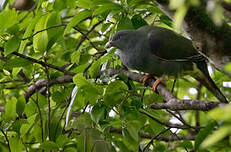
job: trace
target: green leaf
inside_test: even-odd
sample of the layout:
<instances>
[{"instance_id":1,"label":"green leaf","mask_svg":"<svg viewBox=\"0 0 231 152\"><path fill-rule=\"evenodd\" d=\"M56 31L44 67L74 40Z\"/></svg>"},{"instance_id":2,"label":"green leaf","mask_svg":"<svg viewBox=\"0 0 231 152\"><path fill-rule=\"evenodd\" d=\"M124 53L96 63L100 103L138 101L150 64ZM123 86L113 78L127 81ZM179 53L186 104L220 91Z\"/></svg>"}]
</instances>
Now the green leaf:
<instances>
[{"instance_id":1,"label":"green leaf","mask_svg":"<svg viewBox=\"0 0 231 152\"><path fill-rule=\"evenodd\" d=\"M33 45L35 52L38 52L42 53L46 51L47 51L48 38L48 34L46 29L47 27L47 22L49 18L50 14L45 14L47 15L42 16L38 21L35 27L34 33L39 32L39 33L34 36L33 39ZM45 30L45 31L40 32L41 30Z\"/></svg>"},{"instance_id":2,"label":"green leaf","mask_svg":"<svg viewBox=\"0 0 231 152\"><path fill-rule=\"evenodd\" d=\"M201 146L202 148L206 148L213 145L219 141L223 139L231 133L231 126L229 125L230 126L225 126L221 127L217 130L215 131L202 142Z\"/></svg>"},{"instance_id":3,"label":"green leaf","mask_svg":"<svg viewBox=\"0 0 231 152\"><path fill-rule=\"evenodd\" d=\"M17 18L18 16L17 11L14 9L7 9L9 10L1 11L0 14L0 22L1 20L0 25L0 34L4 31L5 31L6 28L9 28L14 25L18 22Z\"/></svg>"},{"instance_id":4,"label":"green leaf","mask_svg":"<svg viewBox=\"0 0 231 152\"><path fill-rule=\"evenodd\" d=\"M37 16L33 19L32 20L26 29L26 31L24 33L23 38L26 38L30 36L31 34L32 36L32 31L34 28L36 23L37 23L41 16L38 14L35 15ZM21 53L23 52L25 48L28 41L29 41L27 38L26 40L22 40L20 45L19 50L18 52Z\"/></svg>"},{"instance_id":5,"label":"green leaf","mask_svg":"<svg viewBox=\"0 0 231 152\"><path fill-rule=\"evenodd\" d=\"M93 13L93 16L95 16L103 13L107 11L118 10L122 9L122 6L118 4L114 3L107 3L103 4L103 5L98 7Z\"/></svg>"},{"instance_id":6,"label":"green leaf","mask_svg":"<svg viewBox=\"0 0 231 152\"><path fill-rule=\"evenodd\" d=\"M16 111L19 116L21 116L24 111L25 105L26 104L25 99L21 96L20 96L17 101L16 107Z\"/></svg>"},{"instance_id":7,"label":"green leaf","mask_svg":"<svg viewBox=\"0 0 231 152\"><path fill-rule=\"evenodd\" d=\"M96 101L96 99L98 99L100 95L101 95L103 91L102 88L101 88L97 86L93 83L88 80L86 80L86 79L82 74L82 73L75 75L73 78L74 83L78 86L78 92L80 91L84 96L85 98L89 99L91 103L97 102Z\"/></svg>"},{"instance_id":8,"label":"green leaf","mask_svg":"<svg viewBox=\"0 0 231 152\"><path fill-rule=\"evenodd\" d=\"M71 62L74 63L78 64L79 63L81 54L80 51L74 51L71 56Z\"/></svg>"},{"instance_id":9,"label":"green leaf","mask_svg":"<svg viewBox=\"0 0 231 152\"><path fill-rule=\"evenodd\" d=\"M20 129L20 133L22 137L23 136L27 134L30 130L32 126L33 125L36 118L37 114L35 114L31 116L27 119L28 124L27 122L27 124L23 124Z\"/></svg>"},{"instance_id":10,"label":"green leaf","mask_svg":"<svg viewBox=\"0 0 231 152\"><path fill-rule=\"evenodd\" d=\"M107 108L103 105L101 104L98 104L94 105L94 106L91 111L91 117L93 121L97 123L101 120L103 120L105 115L106 109Z\"/></svg>"},{"instance_id":11,"label":"green leaf","mask_svg":"<svg viewBox=\"0 0 231 152\"><path fill-rule=\"evenodd\" d=\"M47 141L43 142L40 146L40 148L48 151L51 150L57 150L58 149L58 145L55 143L51 141Z\"/></svg>"},{"instance_id":12,"label":"green leaf","mask_svg":"<svg viewBox=\"0 0 231 152\"><path fill-rule=\"evenodd\" d=\"M128 88L126 84L123 83L125 82L118 80L113 82L112 82L107 86L104 97L104 100L106 104L113 106L120 103L121 101L122 103L122 101L125 96L126 91Z\"/></svg>"},{"instance_id":13,"label":"green leaf","mask_svg":"<svg viewBox=\"0 0 231 152\"><path fill-rule=\"evenodd\" d=\"M231 63L229 63L225 65L225 71L231 73Z\"/></svg>"},{"instance_id":14,"label":"green leaf","mask_svg":"<svg viewBox=\"0 0 231 152\"><path fill-rule=\"evenodd\" d=\"M119 22L117 26L117 31L123 30L134 29L132 22L128 17L123 17Z\"/></svg>"},{"instance_id":15,"label":"green leaf","mask_svg":"<svg viewBox=\"0 0 231 152\"><path fill-rule=\"evenodd\" d=\"M91 16L91 12L87 10L84 10L75 15L69 23L68 23L64 32L64 35L68 33L69 31L70 33L71 28L75 26L83 20L90 16Z\"/></svg>"},{"instance_id":16,"label":"green leaf","mask_svg":"<svg viewBox=\"0 0 231 152\"><path fill-rule=\"evenodd\" d=\"M140 121L136 120L130 120L132 121L128 121L127 124L127 129L131 137L137 142L138 142L139 136L139 134L138 133L142 126L143 126Z\"/></svg>"},{"instance_id":17,"label":"green leaf","mask_svg":"<svg viewBox=\"0 0 231 152\"><path fill-rule=\"evenodd\" d=\"M14 96L12 99L11 97L11 101L10 99L6 104L6 110L5 115L7 119L12 119L16 117L17 115L16 110L16 106L17 100Z\"/></svg>"},{"instance_id":18,"label":"green leaf","mask_svg":"<svg viewBox=\"0 0 231 152\"><path fill-rule=\"evenodd\" d=\"M11 152L16 152L23 151L24 147L22 143L20 138L16 137L12 137L10 138L9 139L9 145L10 143Z\"/></svg>"},{"instance_id":19,"label":"green leaf","mask_svg":"<svg viewBox=\"0 0 231 152\"><path fill-rule=\"evenodd\" d=\"M216 125L216 122L212 121L214 122L209 123L205 128L201 129L197 136L195 140L195 150L197 150L201 144L208 135L210 135L213 130L215 125Z\"/></svg>"},{"instance_id":20,"label":"green leaf","mask_svg":"<svg viewBox=\"0 0 231 152\"><path fill-rule=\"evenodd\" d=\"M143 26L148 25L148 23L139 15L134 15L131 20L132 23L134 28L137 29Z\"/></svg>"},{"instance_id":21,"label":"green leaf","mask_svg":"<svg viewBox=\"0 0 231 152\"><path fill-rule=\"evenodd\" d=\"M63 148L69 141L70 143L70 141L69 137L68 139L66 135L61 135L57 138L56 142L60 148Z\"/></svg>"},{"instance_id":22,"label":"green leaf","mask_svg":"<svg viewBox=\"0 0 231 152\"><path fill-rule=\"evenodd\" d=\"M15 58L7 61L4 66L6 68L23 67L28 66L33 63L25 59L21 58L17 57L19 58Z\"/></svg>"},{"instance_id":23,"label":"green leaf","mask_svg":"<svg viewBox=\"0 0 231 152\"><path fill-rule=\"evenodd\" d=\"M12 76L15 77L16 77L22 68L20 67L15 67L17 68L13 68L12 71Z\"/></svg>"},{"instance_id":24,"label":"green leaf","mask_svg":"<svg viewBox=\"0 0 231 152\"><path fill-rule=\"evenodd\" d=\"M9 40L6 42L4 49L4 53L6 56L12 53L13 52L17 51L18 47L19 47L20 43L21 40L16 36L13 37Z\"/></svg>"},{"instance_id":25,"label":"green leaf","mask_svg":"<svg viewBox=\"0 0 231 152\"><path fill-rule=\"evenodd\" d=\"M231 110L231 105L225 105L227 106L216 108L214 109L209 112L208 111L208 116L217 121L220 121L231 122L230 112Z\"/></svg>"},{"instance_id":26,"label":"green leaf","mask_svg":"<svg viewBox=\"0 0 231 152\"><path fill-rule=\"evenodd\" d=\"M50 27L59 26L60 27L58 27L52 28L48 30L47 31L48 37L49 43L48 41L47 49L50 49L53 45L53 44L57 43L57 40L61 35L62 37L63 29L64 31L63 26L60 26L58 25L61 25L61 19L59 13L55 12L52 12L49 17L47 23L47 27Z\"/></svg>"},{"instance_id":27,"label":"green leaf","mask_svg":"<svg viewBox=\"0 0 231 152\"><path fill-rule=\"evenodd\" d=\"M67 3L65 1L67 0L63 1L65 0L55 0L54 5L55 6L53 6L55 10L59 11L65 9L66 8L65 4Z\"/></svg>"},{"instance_id":28,"label":"green leaf","mask_svg":"<svg viewBox=\"0 0 231 152\"><path fill-rule=\"evenodd\" d=\"M76 5L81 8L89 9L89 6L91 6L93 1L89 0L78 0Z\"/></svg>"}]
</instances>

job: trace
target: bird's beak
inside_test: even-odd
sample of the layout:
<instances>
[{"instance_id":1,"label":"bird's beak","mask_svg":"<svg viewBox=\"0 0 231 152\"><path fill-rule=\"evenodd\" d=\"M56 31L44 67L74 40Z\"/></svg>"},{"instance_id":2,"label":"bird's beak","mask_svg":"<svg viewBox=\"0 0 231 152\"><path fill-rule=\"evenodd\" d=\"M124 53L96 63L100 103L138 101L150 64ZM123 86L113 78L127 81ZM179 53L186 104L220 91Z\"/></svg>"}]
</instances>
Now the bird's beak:
<instances>
[{"instance_id":1,"label":"bird's beak","mask_svg":"<svg viewBox=\"0 0 231 152\"><path fill-rule=\"evenodd\" d=\"M112 48L110 47L114 46L114 41L110 40L112 41L109 41L105 46L105 48Z\"/></svg>"}]
</instances>

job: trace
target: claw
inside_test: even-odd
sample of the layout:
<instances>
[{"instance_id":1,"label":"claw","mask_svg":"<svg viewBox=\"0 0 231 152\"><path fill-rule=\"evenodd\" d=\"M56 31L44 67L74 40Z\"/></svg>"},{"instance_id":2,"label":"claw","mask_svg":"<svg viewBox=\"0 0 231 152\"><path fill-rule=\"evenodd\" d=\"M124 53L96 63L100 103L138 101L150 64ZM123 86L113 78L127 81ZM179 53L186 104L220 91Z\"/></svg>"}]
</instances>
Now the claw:
<instances>
[{"instance_id":1,"label":"claw","mask_svg":"<svg viewBox=\"0 0 231 152\"><path fill-rule=\"evenodd\" d=\"M148 79L153 77L153 75L149 74L145 75L140 79L141 84L142 83L145 84Z\"/></svg>"},{"instance_id":2,"label":"claw","mask_svg":"<svg viewBox=\"0 0 231 152\"><path fill-rule=\"evenodd\" d=\"M163 78L161 77L159 78L154 82L152 87L153 91L157 92L157 87L163 80Z\"/></svg>"}]
</instances>

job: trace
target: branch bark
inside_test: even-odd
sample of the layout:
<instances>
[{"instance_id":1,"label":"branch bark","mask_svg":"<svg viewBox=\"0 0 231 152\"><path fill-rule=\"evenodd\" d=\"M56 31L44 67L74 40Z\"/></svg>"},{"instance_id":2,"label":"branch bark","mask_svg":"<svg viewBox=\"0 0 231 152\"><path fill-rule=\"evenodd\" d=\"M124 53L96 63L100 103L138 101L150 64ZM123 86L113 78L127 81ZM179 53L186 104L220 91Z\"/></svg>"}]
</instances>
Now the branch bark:
<instances>
[{"instance_id":1,"label":"branch bark","mask_svg":"<svg viewBox=\"0 0 231 152\"><path fill-rule=\"evenodd\" d=\"M189 140L195 140L196 136L192 135L186 136L181 136L179 137L174 135L168 136L156 136L155 138L155 135L149 133L141 132L139 134L141 138L150 139L162 141L168 142L170 141L174 141ZM110 129L110 133L113 133L122 134L122 129L111 127Z\"/></svg>"},{"instance_id":2,"label":"branch bark","mask_svg":"<svg viewBox=\"0 0 231 152\"><path fill-rule=\"evenodd\" d=\"M43 88L47 86L48 80L49 79L42 79L37 81L26 90L24 96L26 100L26 102L28 102L30 97L37 91L41 90L41 88L44 92ZM49 80L49 86L51 86L55 84L62 84L70 82L72 82L72 77L74 76L70 75L64 75L64 76L56 78L56 79Z\"/></svg>"}]
</instances>

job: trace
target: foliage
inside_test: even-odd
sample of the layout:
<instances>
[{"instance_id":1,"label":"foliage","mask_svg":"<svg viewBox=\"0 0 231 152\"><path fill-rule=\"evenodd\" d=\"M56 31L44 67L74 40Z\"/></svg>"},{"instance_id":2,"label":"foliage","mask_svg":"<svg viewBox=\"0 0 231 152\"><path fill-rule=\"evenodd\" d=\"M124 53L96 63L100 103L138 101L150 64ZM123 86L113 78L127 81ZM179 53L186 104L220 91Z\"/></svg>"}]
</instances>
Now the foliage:
<instances>
[{"instance_id":1,"label":"foliage","mask_svg":"<svg viewBox=\"0 0 231 152\"><path fill-rule=\"evenodd\" d=\"M173 21L158 8L153 0L56 0L52 2L45 0L38 0L34 9L25 11L18 11L14 8L10 9L10 3L14 2L10 0L5 3L4 7L0 12L0 46L1 50L0 79L0 109L1 113L0 122L0 151L4 152L11 151L57 151L70 152L74 151L85 152L111 152L121 151L125 152L136 151L169 151L198 150L204 151L206 147L208 151L223 151L230 150L230 136L231 132L229 106L217 109L210 112L200 112L190 111L176 112L177 122L171 111L162 110L153 110L148 107L153 103L161 103L164 99L159 95L152 92L150 88L134 81L124 75L117 74L112 76L105 70L112 68L119 70L122 66L114 48L107 52L104 47L112 35L117 31L127 29L136 29L147 24L165 27L178 31L189 7L200 7L200 0L171 0L170 8L176 10ZM200 100L217 100L214 96L204 88L198 89L198 83L186 75L185 79L178 79L174 93L179 98L195 99L199 91L201 95ZM221 86L224 81L229 81L228 77L217 71L213 71L212 76L218 86L230 97L230 88ZM212 14L210 9L208 12L217 26L222 24L222 14L220 5L214 4L216 13ZM186 129L176 129L167 125L175 119L178 124L186 127ZM174 80L170 79L166 84L167 88L171 89ZM201 130L192 126L196 125L197 121L200 121ZM70 75L74 78L67 81L64 75ZM171 137L177 140L170 142L165 142ZM227 72L231 72L229 63L226 68ZM195 118L195 113L199 113L199 120ZM65 121L65 117L69 117L69 122ZM76 86L78 87L77 91L72 90ZM35 87L34 93L29 91ZM149 144L150 140L154 141Z\"/></svg>"}]
</instances>

